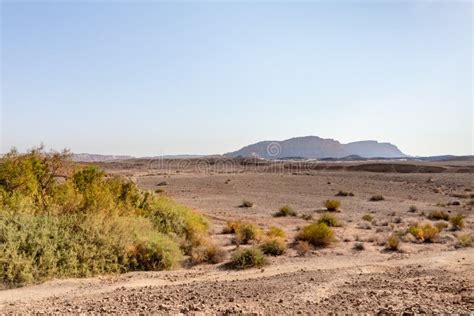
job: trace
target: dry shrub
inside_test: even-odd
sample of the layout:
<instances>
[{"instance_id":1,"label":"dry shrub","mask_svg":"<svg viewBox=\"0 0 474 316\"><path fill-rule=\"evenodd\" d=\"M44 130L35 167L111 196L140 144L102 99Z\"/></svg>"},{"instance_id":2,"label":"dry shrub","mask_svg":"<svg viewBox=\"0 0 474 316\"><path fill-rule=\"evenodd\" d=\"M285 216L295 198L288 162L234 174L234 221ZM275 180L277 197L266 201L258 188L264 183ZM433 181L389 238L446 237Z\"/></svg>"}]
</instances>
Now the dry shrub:
<instances>
[{"instance_id":1,"label":"dry shrub","mask_svg":"<svg viewBox=\"0 0 474 316\"><path fill-rule=\"evenodd\" d=\"M270 237L277 237L285 239L287 237L286 233L283 229L273 226L271 226L266 233L267 236Z\"/></svg>"},{"instance_id":2,"label":"dry shrub","mask_svg":"<svg viewBox=\"0 0 474 316\"><path fill-rule=\"evenodd\" d=\"M225 260L227 254L225 250L218 246L212 243L208 243L208 244L197 247L193 249L190 254L190 259L193 264L198 264L206 262L206 263L215 264L219 263Z\"/></svg>"},{"instance_id":3,"label":"dry shrub","mask_svg":"<svg viewBox=\"0 0 474 316\"><path fill-rule=\"evenodd\" d=\"M370 222L372 222L374 218L371 214L366 214L361 218L364 220Z\"/></svg>"},{"instance_id":4,"label":"dry shrub","mask_svg":"<svg viewBox=\"0 0 474 316\"><path fill-rule=\"evenodd\" d=\"M464 228L464 216L461 214L458 214L451 216L450 220L449 220L454 230L462 230L460 229Z\"/></svg>"},{"instance_id":5,"label":"dry shrub","mask_svg":"<svg viewBox=\"0 0 474 316\"><path fill-rule=\"evenodd\" d=\"M372 196L369 200L370 201L381 201L385 200L383 196L381 195L376 195Z\"/></svg>"},{"instance_id":6,"label":"dry shrub","mask_svg":"<svg viewBox=\"0 0 474 316\"><path fill-rule=\"evenodd\" d=\"M223 229L222 233L225 234L232 234L236 233L236 232L238 228L242 223L241 221L228 221Z\"/></svg>"},{"instance_id":7,"label":"dry shrub","mask_svg":"<svg viewBox=\"0 0 474 316\"><path fill-rule=\"evenodd\" d=\"M282 207L273 215L276 217L298 216L297 215L297 214L290 206L286 205Z\"/></svg>"},{"instance_id":8,"label":"dry shrub","mask_svg":"<svg viewBox=\"0 0 474 316\"><path fill-rule=\"evenodd\" d=\"M436 238L437 238L440 231L435 227L430 224L421 225L419 224L413 224L408 227L408 232L412 235L417 239L426 242L434 242Z\"/></svg>"},{"instance_id":9,"label":"dry shrub","mask_svg":"<svg viewBox=\"0 0 474 316\"><path fill-rule=\"evenodd\" d=\"M457 241L458 241L456 246L459 247L471 247L473 246L473 242L472 238L470 234L462 234L457 237Z\"/></svg>"},{"instance_id":10,"label":"dry shrub","mask_svg":"<svg viewBox=\"0 0 474 316\"><path fill-rule=\"evenodd\" d=\"M409 207L409 212L414 213L418 211L416 210L418 210L416 206L413 205Z\"/></svg>"},{"instance_id":11,"label":"dry shrub","mask_svg":"<svg viewBox=\"0 0 474 316\"><path fill-rule=\"evenodd\" d=\"M310 214L302 214L301 217L303 219L309 221L309 220L313 220L313 216Z\"/></svg>"},{"instance_id":12,"label":"dry shrub","mask_svg":"<svg viewBox=\"0 0 474 316\"><path fill-rule=\"evenodd\" d=\"M235 269L245 269L255 267L260 267L266 265L267 261L264 255L260 249L256 247L249 248L241 249L236 250L232 256L232 259L229 264L229 267Z\"/></svg>"},{"instance_id":13,"label":"dry shrub","mask_svg":"<svg viewBox=\"0 0 474 316\"><path fill-rule=\"evenodd\" d=\"M437 228L439 232L441 232L448 227L448 224L445 222L437 222L436 224L435 222L435 227Z\"/></svg>"},{"instance_id":14,"label":"dry shrub","mask_svg":"<svg viewBox=\"0 0 474 316\"><path fill-rule=\"evenodd\" d=\"M309 253L311 249L311 245L306 241L298 240L295 246L296 251L299 256L304 256L308 253Z\"/></svg>"},{"instance_id":15,"label":"dry shrub","mask_svg":"<svg viewBox=\"0 0 474 316\"><path fill-rule=\"evenodd\" d=\"M324 202L324 205L328 211L333 212L337 211L341 204L341 202L337 200L329 199Z\"/></svg>"},{"instance_id":16,"label":"dry shrub","mask_svg":"<svg viewBox=\"0 0 474 316\"><path fill-rule=\"evenodd\" d=\"M241 205L238 207L245 208L251 208L253 206L253 202L247 200L243 200Z\"/></svg>"},{"instance_id":17,"label":"dry shrub","mask_svg":"<svg viewBox=\"0 0 474 316\"><path fill-rule=\"evenodd\" d=\"M363 242L356 242L353 248L355 250L360 251L365 250L365 246Z\"/></svg>"},{"instance_id":18,"label":"dry shrub","mask_svg":"<svg viewBox=\"0 0 474 316\"><path fill-rule=\"evenodd\" d=\"M335 195L338 196L344 197L351 196L351 197L355 195L351 192L343 191L342 190L340 191Z\"/></svg>"},{"instance_id":19,"label":"dry shrub","mask_svg":"<svg viewBox=\"0 0 474 316\"><path fill-rule=\"evenodd\" d=\"M449 220L449 216L446 212L437 210L433 211L431 211L428 216L429 219L434 220L443 220L447 221Z\"/></svg>"},{"instance_id":20,"label":"dry shrub","mask_svg":"<svg viewBox=\"0 0 474 316\"><path fill-rule=\"evenodd\" d=\"M398 235L397 234L393 234L389 236L386 242L386 249L388 250L395 251L399 249L400 241L400 239Z\"/></svg>"},{"instance_id":21,"label":"dry shrub","mask_svg":"<svg viewBox=\"0 0 474 316\"><path fill-rule=\"evenodd\" d=\"M322 216L318 219L317 223L323 223L330 227L336 227L341 226L337 218L332 214L328 213L325 213L321 215Z\"/></svg>"},{"instance_id":22,"label":"dry shrub","mask_svg":"<svg viewBox=\"0 0 474 316\"><path fill-rule=\"evenodd\" d=\"M334 241L334 232L330 227L323 223L314 223L303 227L296 237L297 240L301 240L309 242L312 245L316 247L327 247L330 243Z\"/></svg>"},{"instance_id":23,"label":"dry shrub","mask_svg":"<svg viewBox=\"0 0 474 316\"><path fill-rule=\"evenodd\" d=\"M264 254L274 256L278 256L283 254L286 252L287 246L284 240L284 239L277 237L273 237L265 240L260 246L260 248Z\"/></svg>"}]
</instances>

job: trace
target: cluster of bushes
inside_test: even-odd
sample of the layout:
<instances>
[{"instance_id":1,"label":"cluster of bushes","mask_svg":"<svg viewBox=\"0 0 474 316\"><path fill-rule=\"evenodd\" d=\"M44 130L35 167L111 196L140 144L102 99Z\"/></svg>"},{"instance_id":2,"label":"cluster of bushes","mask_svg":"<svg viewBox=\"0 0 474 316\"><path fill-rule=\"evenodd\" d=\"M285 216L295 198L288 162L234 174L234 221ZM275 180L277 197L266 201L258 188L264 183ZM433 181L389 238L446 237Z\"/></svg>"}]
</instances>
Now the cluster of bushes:
<instances>
[{"instance_id":1,"label":"cluster of bushes","mask_svg":"<svg viewBox=\"0 0 474 316\"><path fill-rule=\"evenodd\" d=\"M118 273L136 270L154 270L167 269L178 265L183 255L190 255L205 246L207 250L206 260L213 261L212 248L208 244L208 222L202 215L165 197L142 191L132 182L120 177L109 176L95 166L78 167L68 161L68 153L45 152L41 147L22 155L13 150L0 159L0 278L3 287L12 287L41 281L54 277L83 277L103 273Z\"/></svg>"}]
</instances>

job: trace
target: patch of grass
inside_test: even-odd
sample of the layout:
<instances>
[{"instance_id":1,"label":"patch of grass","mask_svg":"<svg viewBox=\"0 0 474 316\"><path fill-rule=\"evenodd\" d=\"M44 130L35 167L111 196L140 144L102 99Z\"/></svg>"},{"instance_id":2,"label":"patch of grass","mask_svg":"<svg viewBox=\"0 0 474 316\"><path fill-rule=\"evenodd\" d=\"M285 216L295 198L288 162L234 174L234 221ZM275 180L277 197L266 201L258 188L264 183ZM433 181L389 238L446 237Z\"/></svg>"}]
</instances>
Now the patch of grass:
<instances>
[{"instance_id":1,"label":"patch of grass","mask_svg":"<svg viewBox=\"0 0 474 316\"><path fill-rule=\"evenodd\" d=\"M225 234L235 234L238 228L242 223L241 221L228 221L223 229L222 233Z\"/></svg>"},{"instance_id":2,"label":"patch of grass","mask_svg":"<svg viewBox=\"0 0 474 316\"><path fill-rule=\"evenodd\" d=\"M293 209L293 208L287 205L286 205L282 207L273 215L276 217L298 216L297 215L297 214Z\"/></svg>"},{"instance_id":3,"label":"patch of grass","mask_svg":"<svg viewBox=\"0 0 474 316\"><path fill-rule=\"evenodd\" d=\"M473 246L473 241L471 235L467 234L462 234L457 237L457 247L464 247L464 248Z\"/></svg>"},{"instance_id":4,"label":"patch of grass","mask_svg":"<svg viewBox=\"0 0 474 316\"><path fill-rule=\"evenodd\" d=\"M443 211L435 210L436 211L431 211L428 216L429 219L434 220L443 220L448 221L449 219L449 214Z\"/></svg>"},{"instance_id":5,"label":"patch of grass","mask_svg":"<svg viewBox=\"0 0 474 316\"><path fill-rule=\"evenodd\" d=\"M385 200L383 196L381 195L374 195L368 200L371 201L381 201Z\"/></svg>"},{"instance_id":6,"label":"patch of grass","mask_svg":"<svg viewBox=\"0 0 474 316\"><path fill-rule=\"evenodd\" d=\"M235 251L236 252L232 255L232 259L228 266L234 269L244 269L256 267L261 267L267 264L267 260L264 255L260 249L256 247L251 248L239 249Z\"/></svg>"},{"instance_id":7,"label":"patch of grass","mask_svg":"<svg viewBox=\"0 0 474 316\"><path fill-rule=\"evenodd\" d=\"M241 204L240 206L239 204L239 207L244 208L249 208L253 207L254 203L250 201L247 200L243 200Z\"/></svg>"},{"instance_id":8,"label":"patch of grass","mask_svg":"<svg viewBox=\"0 0 474 316\"><path fill-rule=\"evenodd\" d=\"M265 240L260 246L260 248L264 254L274 256L278 256L283 254L286 252L287 246L284 240L284 239L277 237L273 237Z\"/></svg>"},{"instance_id":9,"label":"patch of grass","mask_svg":"<svg viewBox=\"0 0 474 316\"><path fill-rule=\"evenodd\" d=\"M374 218L371 214L366 214L361 218L364 220L370 222L372 222Z\"/></svg>"},{"instance_id":10,"label":"patch of grass","mask_svg":"<svg viewBox=\"0 0 474 316\"><path fill-rule=\"evenodd\" d=\"M461 214L457 214L452 216L451 216L449 220L454 230L461 230L463 227L464 229L464 216Z\"/></svg>"},{"instance_id":11,"label":"patch of grass","mask_svg":"<svg viewBox=\"0 0 474 316\"><path fill-rule=\"evenodd\" d=\"M252 241L257 241L261 239L262 233L261 229L257 226L253 224L244 222L243 222L237 227L236 228L236 234L235 241L237 245L243 244L247 244Z\"/></svg>"},{"instance_id":12,"label":"patch of grass","mask_svg":"<svg viewBox=\"0 0 474 316\"><path fill-rule=\"evenodd\" d=\"M354 245L353 249L358 251L362 251L365 250L365 246L363 242L356 242Z\"/></svg>"},{"instance_id":13,"label":"patch of grass","mask_svg":"<svg viewBox=\"0 0 474 316\"><path fill-rule=\"evenodd\" d=\"M338 192L335 196L339 196L344 197L351 196L351 197L355 195L351 192L343 191L342 190Z\"/></svg>"},{"instance_id":14,"label":"patch of grass","mask_svg":"<svg viewBox=\"0 0 474 316\"><path fill-rule=\"evenodd\" d=\"M274 226L270 226L266 233L266 235L269 237L277 237L285 239L287 237L286 232L282 229Z\"/></svg>"},{"instance_id":15,"label":"patch of grass","mask_svg":"<svg viewBox=\"0 0 474 316\"><path fill-rule=\"evenodd\" d=\"M295 239L305 241L316 247L325 247L334 241L334 233L332 229L324 223L314 223L304 227L297 235Z\"/></svg>"},{"instance_id":16,"label":"patch of grass","mask_svg":"<svg viewBox=\"0 0 474 316\"><path fill-rule=\"evenodd\" d=\"M399 249L400 243L400 239L398 235L397 234L393 234L389 236L386 242L386 248L387 250L396 251Z\"/></svg>"},{"instance_id":17,"label":"patch of grass","mask_svg":"<svg viewBox=\"0 0 474 316\"><path fill-rule=\"evenodd\" d=\"M328 211L333 212L337 211L341 204L341 202L337 200L329 199L324 202L324 205Z\"/></svg>"},{"instance_id":18,"label":"patch of grass","mask_svg":"<svg viewBox=\"0 0 474 316\"><path fill-rule=\"evenodd\" d=\"M329 213L325 213L321 215L322 216L318 219L317 223L323 223L330 227L336 227L341 226L341 225L338 220L333 214Z\"/></svg>"}]
</instances>

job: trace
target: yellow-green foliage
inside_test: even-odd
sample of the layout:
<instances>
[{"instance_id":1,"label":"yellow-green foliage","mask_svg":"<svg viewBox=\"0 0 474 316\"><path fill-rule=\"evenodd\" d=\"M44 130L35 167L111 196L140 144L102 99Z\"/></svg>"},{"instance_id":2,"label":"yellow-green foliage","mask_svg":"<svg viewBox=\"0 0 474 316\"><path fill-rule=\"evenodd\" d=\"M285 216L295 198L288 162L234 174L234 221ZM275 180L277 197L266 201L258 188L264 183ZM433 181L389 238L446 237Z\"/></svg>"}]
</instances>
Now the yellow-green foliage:
<instances>
[{"instance_id":1,"label":"yellow-green foliage","mask_svg":"<svg viewBox=\"0 0 474 316\"><path fill-rule=\"evenodd\" d=\"M253 224L244 222L242 224L237 227L235 240L236 244L247 244L251 241L257 241L261 239L262 233L261 229L257 226Z\"/></svg>"},{"instance_id":2,"label":"yellow-green foliage","mask_svg":"<svg viewBox=\"0 0 474 316\"><path fill-rule=\"evenodd\" d=\"M278 212L275 213L274 216L277 217L297 216L297 214L290 206L286 205L282 207L281 207Z\"/></svg>"},{"instance_id":3,"label":"yellow-green foliage","mask_svg":"<svg viewBox=\"0 0 474 316\"><path fill-rule=\"evenodd\" d=\"M439 232L441 232L448 227L448 224L445 222L437 222L436 224L435 222L435 227L437 228Z\"/></svg>"},{"instance_id":4,"label":"yellow-green foliage","mask_svg":"<svg viewBox=\"0 0 474 316\"><path fill-rule=\"evenodd\" d=\"M277 256L284 254L286 252L287 246L283 238L277 237L272 237L267 239L260 245L260 248L264 254L268 255Z\"/></svg>"},{"instance_id":5,"label":"yellow-green foliage","mask_svg":"<svg viewBox=\"0 0 474 316\"><path fill-rule=\"evenodd\" d=\"M332 214L328 213L325 213L321 215L317 222L320 223L324 223L328 226L331 227L336 227L340 226L340 224L337 218Z\"/></svg>"},{"instance_id":6,"label":"yellow-green foliage","mask_svg":"<svg viewBox=\"0 0 474 316\"><path fill-rule=\"evenodd\" d=\"M464 228L464 216L461 214L458 214L451 216L450 220L449 220L452 225L453 229L458 230L462 230L460 229Z\"/></svg>"},{"instance_id":7,"label":"yellow-green foliage","mask_svg":"<svg viewBox=\"0 0 474 316\"><path fill-rule=\"evenodd\" d=\"M68 153L46 153L39 147L22 156L14 151L4 156L0 161L0 281L3 287L11 287L44 280L54 277L81 277L104 273L115 273L136 270L157 270L171 268L177 265L183 253L188 253L205 242L208 232L208 223L204 217L192 210L176 203L165 197L160 197L139 190L134 183L118 177L108 177L102 170L92 166L77 169L67 161Z\"/></svg>"},{"instance_id":8,"label":"yellow-green foliage","mask_svg":"<svg viewBox=\"0 0 474 316\"><path fill-rule=\"evenodd\" d=\"M473 241L471 235L467 234L462 234L457 237L458 241L457 246L460 247L472 247L473 245Z\"/></svg>"},{"instance_id":9,"label":"yellow-green foliage","mask_svg":"<svg viewBox=\"0 0 474 316\"><path fill-rule=\"evenodd\" d=\"M332 229L324 223L313 223L302 228L302 230L297 234L296 239L299 240L306 241L312 245L318 247L324 247L329 245L334 239L334 233Z\"/></svg>"},{"instance_id":10,"label":"yellow-green foliage","mask_svg":"<svg viewBox=\"0 0 474 316\"><path fill-rule=\"evenodd\" d=\"M337 211L341 204L340 201L331 199L324 201L324 206L326 207L328 211Z\"/></svg>"},{"instance_id":11,"label":"yellow-green foliage","mask_svg":"<svg viewBox=\"0 0 474 316\"><path fill-rule=\"evenodd\" d=\"M447 221L449 220L449 216L446 212L437 210L433 211L431 211L428 216L429 219L436 220L443 220Z\"/></svg>"},{"instance_id":12,"label":"yellow-green foliage","mask_svg":"<svg viewBox=\"0 0 474 316\"><path fill-rule=\"evenodd\" d=\"M226 234L232 234L236 233L236 232L238 228L242 223L241 221L228 221L223 229L223 233Z\"/></svg>"},{"instance_id":13,"label":"yellow-green foliage","mask_svg":"<svg viewBox=\"0 0 474 316\"><path fill-rule=\"evenodd\" d=\"M386 242L386 247L389 251L390 250L394 251L399 249L400 240L397 234L393 234L389 236Z\"/></svg>"},{"instance_id":14,"label":"yellow-green foliage","mask_svg":"<svg viewBox=\"0 0 474 316\"><path fill-rule=\"evenodd\" d=\"M251 248L239 249L232 255L232 259L229 265L231 268L238 269L245 269L255 267L260 267L266 265L267 261L264 255L260 249L256 247Z\"/></svg>"},{"instance_id":15,"label":"yellow-green foliage","mask_svg":"<svg viewBox=\"0 0 474 316\"><path fill-rule=\"evenodd\" d=\"M416 239L426 242L433 242L437 237L439 233L440 232L438 228L433 226L430 224L421 225L419 224L413 224L415 225L410 225L408 229L408 233L412 234Z\"/></svg>"},{"instance_id":16,"label":"yellow-green foliage","mask_svg":"<svg viewBox=\"0 0 474 316\"><path fill-rule=\"evenodd\" d=\"M282 229L274 226L271 226L266 233L267 236L270 237L277 237L285 239L287 236L286 232Z\"/></svg>"},{"instance_id":17,"label":"yellow-green foliage","mask_svg":"<svg viewBox=\"0 0 474 316\"><path fill-rule=\"evenodd\" d=\"M372 215L368 214L366 214L361 218L364 220L370 222L374 219Z\"/></svg>"}]
</instances>

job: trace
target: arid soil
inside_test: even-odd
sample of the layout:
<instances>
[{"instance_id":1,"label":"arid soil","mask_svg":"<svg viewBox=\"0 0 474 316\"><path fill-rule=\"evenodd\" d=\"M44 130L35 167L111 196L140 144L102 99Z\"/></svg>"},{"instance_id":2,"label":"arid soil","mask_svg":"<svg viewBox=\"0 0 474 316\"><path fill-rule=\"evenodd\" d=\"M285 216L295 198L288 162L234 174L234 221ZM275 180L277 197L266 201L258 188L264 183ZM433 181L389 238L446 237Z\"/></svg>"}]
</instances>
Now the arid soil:
<instances>
[{"instance_id":1,"label":"arid soil","mask_svg":"<svg viewBox=\"0 0 474 316\"><path fill-rule=\"evenodd\" d=\"M124 275L82 279L54 280L39 285L0 292L0 309L1 313L50 312L97 312L194 313L212 313L306 314L336 312L343 313L367 312L374 313L474 313L474 247L460 248L457 237L461 234L474 234L474 218L472 214L474 186L472 174L464 171L472 167L470 162L465 165L456 161L455 167L443 166L443 172L420 173L419 165L416 173L351 171L346 166L344 170L284 169L273 170L245 169L214 170L207 165L200 169L143 167L110 165L109 171L128 175L144 189L157 190L206 214L213 223L213 239L230 253L236 248L232 243L232 236L220 233L227 220L239 219L254 222L264 228L277 225L287 231L289 248L286 255L270 258L270 264L263 268L239 271L227 270L220 264L205 264L173 271L128 273ZM291 245L297 229L311 222L300 217L273 217L272 214L284 205L291 205L299 214L312 215L316 220L324 208L323 201L335 197L342 202L341 211L335 214L344 225L335 229L337 242L327 248L314 250L302 258ZM409 224L415 222L435 224L427 216L432 210L443 210L449 214L464 214L465 226L462 231L444 230L434 244L419 242L407 235L402 241L399 251L386 251L384 243L393 231L406 229ZM255 202L252 208L239 208L243 199ZM354 196L334 197L339 190L352 192ZM368 201L372 195L382 195L386 200L375 202ZM364 244L364 250L354 250L354 245L359 242ZM364 214L372 214L373 222L361 219ZM410 211L410 206L416 206L416 211Z\"/></svg>"}]
</instances>

